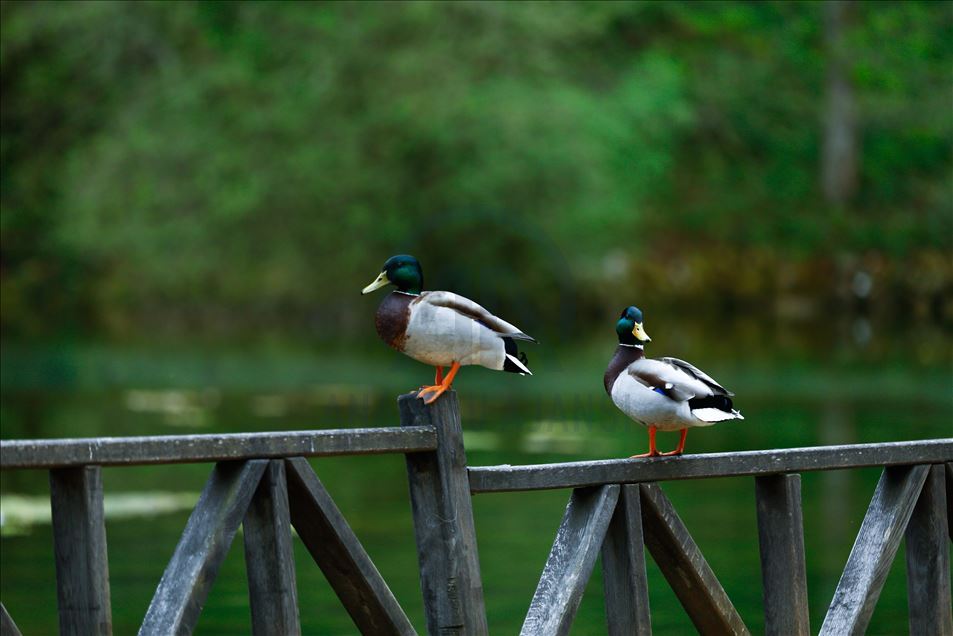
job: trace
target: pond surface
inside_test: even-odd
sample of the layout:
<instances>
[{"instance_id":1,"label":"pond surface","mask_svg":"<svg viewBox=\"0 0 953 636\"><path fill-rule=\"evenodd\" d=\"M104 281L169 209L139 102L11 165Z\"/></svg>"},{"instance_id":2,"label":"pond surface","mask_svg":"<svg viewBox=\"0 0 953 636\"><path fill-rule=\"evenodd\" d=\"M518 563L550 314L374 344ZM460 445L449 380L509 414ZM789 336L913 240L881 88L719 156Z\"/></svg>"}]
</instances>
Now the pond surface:
<instances>
[{"instance_id":1,"label":"pond surface","mask_svg":"<svg viewBox=\"0 0 953 636\"><path fill-rule=\"evenodd\" d=\"M2 438L7 439L286 430L397 425L396 395L431 379L427 368L384 350L352 351L325 344L257 344L239 347L131 345L4 346L2 358ZM768 334L754 333L739 350L688 339L649 355L675 355L696 363L737 393L736 403L747 419L689 432L687 450L692 453L948 437L953 435L953 387L946 334L907 349L780 345ZM535 376L526 378L465 367L456 380L470 465L535 463L621 457L645 451L647 433L614 409L602 390L602 373L614 346L611 341L575 349L541 347L528 353ZM115 634L135 634L211 464L104 469L111 584ZM402 455L318 459L311 462L417 628L424 629L404 460ZM491 634L518 632L568 498L569 491L477 495L473 500ZM763 632L758 546L752 477L668 483L664 488L752 632ZM0 597L26 635L57 633L55 581L46 474L41 471L2 472L2 537L0 541ZM879 475L879 469L803 474L802 483L812 629L818 630ZM251 629L240 534L222 567L198 625L198 634L246 634ZM309 634L353 634L356 630L302 544L295 542L302 629ZM907 633L905 575L902 548L876 608L869 634ZM694 632L663 577L648 558L653 628L658 635ZM605 631L601 573L597 564L575 621L574 634L597 634ZM677 434L659 434L661 449L675 446Z\"/></svg>"}]
</instances>

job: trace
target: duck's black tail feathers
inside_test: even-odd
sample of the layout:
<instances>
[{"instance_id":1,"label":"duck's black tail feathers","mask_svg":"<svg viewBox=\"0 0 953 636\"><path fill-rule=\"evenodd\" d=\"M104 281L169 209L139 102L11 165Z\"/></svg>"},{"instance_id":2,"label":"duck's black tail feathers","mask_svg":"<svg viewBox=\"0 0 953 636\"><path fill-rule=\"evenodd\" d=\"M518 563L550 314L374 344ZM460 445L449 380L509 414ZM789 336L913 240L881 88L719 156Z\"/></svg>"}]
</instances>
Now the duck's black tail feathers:
<instances>
[{"instance_id":1,"label":"duck's black tail feathers","mask_svg":"<svg viewBox=\"0 0 953 636\"><path fill-rule=\"evenodd\" d=\"M519 351L516 344L512 338L508 337L503 337L505 357L504 359L503 370L509 372L517 373L521 375L533 375L529 369L526 354Z\"/></svg>"},{"instance_id":2,"label":"duck's black tail feathers","mask_svg":"<svg viewBox=\"0 0 953 636\"><path fill-rule=\"evenodd\" d=\"M691 410L703 408L713 408L730 413L734 410L732 401L729 397L722 395L713 395L711 396L699 397L693 398L689 400L689 406Z\"/></svg>"},{"instance_id":3,"label":"duck's black tail feathers","mask_svg":"<svg viewBox=\"0 0 953 636\"><path fill-rule=\"evenodd\" d=\"M689 401L689 406L693 415L702 421L712 423L732 419L744 419L740 412L734 409L732 401L730 398L724 395L714 395L705 397L691 398Z\"/></svg>"}]
</instances>

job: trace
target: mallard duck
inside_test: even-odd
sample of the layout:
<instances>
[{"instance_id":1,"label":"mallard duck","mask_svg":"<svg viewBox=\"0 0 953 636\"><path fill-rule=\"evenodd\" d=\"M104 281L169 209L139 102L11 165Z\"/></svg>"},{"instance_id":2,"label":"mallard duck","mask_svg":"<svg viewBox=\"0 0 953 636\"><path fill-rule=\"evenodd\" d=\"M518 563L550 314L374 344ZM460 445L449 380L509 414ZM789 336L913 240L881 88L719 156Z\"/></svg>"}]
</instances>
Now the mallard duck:
<instances>
[{"instance_id":1,"label":"mallard duck","mask_svg":"<svg viewBox=\"0 0 953 636\"><path fill-rule=\"evenodd\" d=\"M619 344L604 376L605 389L615 405L630 418L648 427L649 437L649 452L635 457L647 457L679 455L683 452L688 428L709 426L721 421L744 418L733 406L730 392L708 375L690 363L674 358L649 359L644 356L644 344L651 341L643 326L643 314L637 307L631 306L623 310L616 326ZM661 454L656 447L656 430L667 431L680 430L680 439L676 450Z\"/></svg>"},{"instance_id":2,"label":"mallard duck","mask_svg":"<svg viewBox=\"0 0 953 636\"><path fill-rule=\"evenodd\" d=\"M378 334L389 346L419 361L436 367L435 385L421 387L418 398L433 393L424 403L431 404L450 387L460 367L466 365L479 365L492 369L532 376L525 355L518 350L516 341L537 341L513 325L497 317L478 304L462 296L447 291L423 291L422 267L414 256L398 255L388 259L376 279L361 291L366 294L392 283L397 289L384 298L376 313L375 321ZM448 366L450 371L443 377L443 368Z\"/></svg>"}]
</instances>

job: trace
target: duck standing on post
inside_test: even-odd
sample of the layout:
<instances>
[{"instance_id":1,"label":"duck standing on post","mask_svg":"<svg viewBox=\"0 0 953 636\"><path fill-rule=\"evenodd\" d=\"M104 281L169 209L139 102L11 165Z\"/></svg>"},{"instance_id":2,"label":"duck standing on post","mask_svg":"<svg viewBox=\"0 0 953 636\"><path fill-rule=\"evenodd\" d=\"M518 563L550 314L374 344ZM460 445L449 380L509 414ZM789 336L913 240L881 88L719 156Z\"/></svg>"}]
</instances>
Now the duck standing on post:
<instances>
[{"instance_id":1,"label":"duck standing on post","mask_svg":"<svg viewBox=\"0 0 953 636\"><path fill-rule=\"evenodd\" d=\"M515 341L537 341L513 325L495 316L478 304L462 296L447 291L423 291L422 267L414 256L396 255L386 261L381 272L374 281L361 291L364 295L391 283L398 288L383 299L375 316L377 334L391 347L419 361L436 367L435 385L422 387L418 393L419 399L432 392L426 404L432 403L450 387L460 367L466 365L480 365L491 369L512 372L522 375L532 375L526 364L525 354L519 352ZM443 368L450 366L447 376L443 377Z\"/></svg>"},{"instance_id":2,"label":"duck standing on post","mask_svg":"<svg viewBox=\"0 0 953 636\"><path fill-rule=\"evenodd\" d=\"M649 452L635 457L647 457L679 455L683 452L688 428L710 426L720 421L745 418L733 407L730 392L701 370L689 363L675 358L667 357L658 360L644 358L644 345L651 340L644 330L642 312L634 305L624 309L616 325L619 344L604 376L605 389L615 405L632 419L648 427L649 435ZM680 430L680 441L675 451L660 454L656 447L656 430L669 431Z\"/></svg>"}]
</instances>

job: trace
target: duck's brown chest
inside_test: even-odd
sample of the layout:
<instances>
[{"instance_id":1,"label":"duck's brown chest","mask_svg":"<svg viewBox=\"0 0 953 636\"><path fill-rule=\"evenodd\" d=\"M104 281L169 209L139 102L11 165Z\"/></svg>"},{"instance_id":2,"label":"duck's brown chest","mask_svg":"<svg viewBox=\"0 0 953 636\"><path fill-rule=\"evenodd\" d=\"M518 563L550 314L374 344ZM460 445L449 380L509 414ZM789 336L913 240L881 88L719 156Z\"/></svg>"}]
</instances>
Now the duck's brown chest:
<instances>
[{"instance_id":1,"label":"duck's brown chest","mask_svg":"<svg viewBox=\"0 0 953 636\"><path fill-rule=\"evenodd\" d=\"M607 394L611 395L611 390L613 385L620 374L633 362L645 356L642 349L634 347L619 345L604 375L604 384Z\"/></svg>"},{"instance_id":2,"label":"duck's brown chest","mask_svg":"<svg viewBox=\"0 0 953 636\"><path fill-rule=\"evenodd\" d=\"M383 341L396 350L403 352L407 337L406 332L410 317L410 306L416 297L408 294L397 292L392 292L384 298L377 310L375 317L375 325L378 334Z\"/></svg>"}]
</instances>

